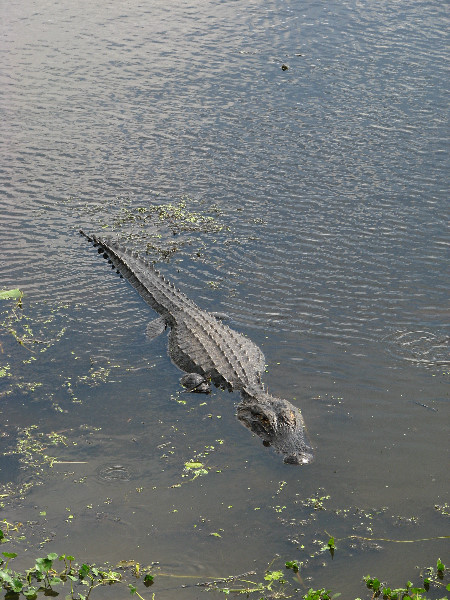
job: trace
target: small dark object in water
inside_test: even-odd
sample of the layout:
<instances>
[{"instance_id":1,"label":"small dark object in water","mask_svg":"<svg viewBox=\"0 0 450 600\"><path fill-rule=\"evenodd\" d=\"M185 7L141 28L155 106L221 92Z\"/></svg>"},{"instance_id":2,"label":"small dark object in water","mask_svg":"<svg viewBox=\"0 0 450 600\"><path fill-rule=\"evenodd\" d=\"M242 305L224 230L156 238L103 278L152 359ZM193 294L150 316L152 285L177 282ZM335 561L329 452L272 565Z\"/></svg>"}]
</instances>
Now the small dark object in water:
<instances>
[{"instance_id":1,"label":"small dark object in water","mask_svg":"<svg viewBox=\"0 0 450 600\"><path fill-rule=\"evenodd\" d=\"M288 65L284 64L282 64L281 68L284 72L285 71L289 69Z\"/></svg>"},{"instance_id":2,"label":"small dark object in water","mask_svg":"<svg viewBox=\"0 0 450 600\"><path fill-rule=\"evenodd\" d=\"M416 401L414 401L417 405L425 408L431 411L438 412L438 409L429 406L420 402Z\"/></svg>"}]
</instances>

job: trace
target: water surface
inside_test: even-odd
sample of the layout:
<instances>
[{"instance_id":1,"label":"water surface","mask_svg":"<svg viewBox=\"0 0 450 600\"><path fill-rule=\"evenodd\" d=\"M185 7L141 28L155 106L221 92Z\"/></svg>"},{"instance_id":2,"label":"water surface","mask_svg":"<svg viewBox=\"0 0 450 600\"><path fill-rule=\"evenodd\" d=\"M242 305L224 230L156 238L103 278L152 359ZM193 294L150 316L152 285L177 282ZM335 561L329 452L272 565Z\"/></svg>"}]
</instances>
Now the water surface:
<instances>
[{"instance_id":1,"label":"water surface","mask_svg":"<svg viewBox=\"0 0 450 600\"><path fill-rule=\"evenodd\" d=\"M191 583L265 567L277 552L284 560L304 561L303 584L331 588L347 598L365 595L360 578L369 572L399 586L445 553L445 540L406 544L358 540L349 536L400 539L433 538L447 534L445 517L434 507L448 502L448 213L447 94L445 88L447 5L437 2L286 2L138 3L42 3L14 0L4 7L2 23L0 260L0 287L24 290L23 312L40 344L21 347L3 326L0 359L11 375L0 380L2 436L0 482L36 483L21 500L6 501L1 517L34 524L30 551L46 538L49 551L69 552L94 563L132 558L146 565L157 560L165 573L194 577L181 592L179 580L160 577L153 589L159 598L198 598L203 592ZM166 264L155 251L149 256L203 308L229 313L231 326L251 337L264 350L269 368L264 378L271 392L301 407L317 458L304 469L286 465L239 424L234 413L238 396L218 391L209 397L178 395L180 373L168 360L165 336L149 343L144 328L153 314L126 284L113 276L76 233L80 226L89 231L108 231L141 249L157 240L171 258ZM137 219L152 206L182 203L188 211L215 218L216 228L173 234L163 221ZM8 454L35 424L58 463L19 469L17 455ZM195 457L207 464L208 474L192 480L183 469ZM340 541L334 559L319 550L330 534ZM307 505L310 497L329 496L320 512ZM66 436L66 445L51 446L51 432ZM25 325L12 319L20 337ZM11 315L13 302L0 307Z\"/></svg>"}]
</instances>

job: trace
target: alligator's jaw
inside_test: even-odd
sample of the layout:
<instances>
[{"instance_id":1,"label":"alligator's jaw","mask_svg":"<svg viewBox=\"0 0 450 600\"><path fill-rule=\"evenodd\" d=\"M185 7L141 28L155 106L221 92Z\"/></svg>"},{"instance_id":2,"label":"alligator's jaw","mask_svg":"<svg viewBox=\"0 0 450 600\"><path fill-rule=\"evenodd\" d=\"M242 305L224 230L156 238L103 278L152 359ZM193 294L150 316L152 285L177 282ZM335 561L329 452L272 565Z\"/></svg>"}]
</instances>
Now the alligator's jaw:
<instances>
[{"instance_id":1,"label":"alligator's jaw","mask_svg":"<svg viewBox=\"0 0 450 600\"><path fill-rule=\"evenodd\" d=\"M242 391L243 402L237 406L237 415L240 421L263 440L264 445L273 447L279 453L283 455L283 459L286 464L293 464L300 465L309 464L313 459L312 449L306 440L304 421L300 411L289 402L274 397L264 392L253 394Z\"/></svg>"}]
</instances>

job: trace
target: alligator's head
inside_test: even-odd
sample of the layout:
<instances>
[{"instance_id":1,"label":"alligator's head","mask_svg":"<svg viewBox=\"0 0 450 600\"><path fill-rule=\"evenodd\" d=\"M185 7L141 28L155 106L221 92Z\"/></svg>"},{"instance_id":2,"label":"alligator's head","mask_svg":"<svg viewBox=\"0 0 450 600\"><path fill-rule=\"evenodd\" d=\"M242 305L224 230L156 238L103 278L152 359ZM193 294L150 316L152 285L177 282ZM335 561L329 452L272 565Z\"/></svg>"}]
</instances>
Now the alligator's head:
<instances>
[{"instance_id":1,"label":"alligator's head","mask_svg":"<svg viewBox=\"0 0 450 600\"><path fill-rule=\"evenodd\" d=\"M237 415L240 421L263 440L264 445L272 447L284 456L284 462L290 464L307 464L313 461L313 452L306 440L303 417L297 408L287 401L276 398L264 393L253 395L243 392L242 395L244 400L237 406Z\"/></svg>"}]
</instances>

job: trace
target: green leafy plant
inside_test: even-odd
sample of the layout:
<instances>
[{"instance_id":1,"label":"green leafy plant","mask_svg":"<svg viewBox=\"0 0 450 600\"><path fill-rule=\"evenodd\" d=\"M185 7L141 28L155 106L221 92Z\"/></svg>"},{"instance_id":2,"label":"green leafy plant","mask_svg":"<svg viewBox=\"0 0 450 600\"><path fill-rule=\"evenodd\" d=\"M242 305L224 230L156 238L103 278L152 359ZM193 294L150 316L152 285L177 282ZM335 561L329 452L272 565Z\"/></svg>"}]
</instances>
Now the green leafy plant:
<instances>
[{"instance_id":1,"label":"green leafy plant","mask_svg":"<svg viewBox=\"0 0 450 600\"><path fill-rule=\"evenodd\" d=\"M405 587L395 588L393 589L382 584L378 578L374 578L369 575L362 578L369 589L373 591L373 598L381 597L385 600L428 600L424 594L430 589L431 584L436 584L436 586L443 586L442 581L446 568L441 559L437 559L436 570L431 567L426 569L427 574L423 579L423 587L419 586L414 586L411 581L406 582ZM450 592L450 584L446 586L446 590ZM440 600L446 600L445 597Z\"/></svg>"},{"instance_id":2,"label":"green leafy plant","mask_svg":"<svg viewBox=\"0 0 450 600\"><path fill-rule=\"evenodd\" d=\"M17 552L0 552L0 588L6 592L5 598L17 600L23 597L29 600L38 600L38 596L59 596L59 588L65 588L64 600L88 600L95 589L104 586L120 585L126 587L131 595L135 595L141 600L145 600L136 588L139 581L147 588L154 583L153 566L142 568L140 564L132 560L121 561L116 568L127 570L124 574L107 566L99 566L84 562L80 565L75 562L74 555L51 553L36 559L33 566L23 572L16 572L11 567L11 563L17 556ZM305 584L299 573L303 563L296 560L286 561L283 566L286 570L272 568L277 558L273 558L259 581L248 580L248 576L257 575L254 571L196 584L207 589L228 595L256 596L260 600L267 600L271 598L302 598L302 600L334 600L342 595L325 588L310 588L305 594ZM435 597L445 585L444 580L450 571L439 557L434 566L421 570L423 586L416 586L409 580L404 587L392 588L383 583L381 579L368 575L363 578L373 600L429 600L425 594L433 585ZM11 533L20 529L21 523L13 524L3 520L0 532L0 543L2 547L12 540ZM330 537L326 547L331 550L335 547L334 538ZM291 571L294 575L290 582L287 571ZM127 575L133 577L133 583L126 580ZM450 592L450 583L444 588ZM236 583L233 587L229 587L230 582ZM160 573L160 575L173 576L169 574ZM292 579L296 582L294 590ZM446 596L439 600L448 600Z\"/></svg>"},{"instance_id":3,"label":"green leafy plant","mask_svg":"<svg viewBox=\"0 0 450 600\"><path fill-rule=\"evenodd\" d=\"M74 557L70 555L51 553L44 557L37 558L33 567L22 573L15 572L10 567L10 561L18 556L15 552L2 552L0 562L0 584L7 594L13 594L17 597L22 595L28 600L35 600L41 592L44 596L51 596L58 595L53 587L68 584L70 588L70 595L65 595L66 599L88 600L94 589L100 586L118 584L127 585L131 594L135 594L139 599L144 600L137 590L136 586L122 581L122 576L119 572L106 568L84 563L79 567L74 563ZM148 573L144 577L143 582L147 587L153 583L153 576ZM65 565L62 569L57 569L55 565L56 561ZM5 536L4 532L0 529L0 540L4 540ZM139 576L136 568L133 575ZM75 587L82 588L83 592L79 589L75 590Z\"/></svg>"},{"instance_id":4,"label":"green leafy plant","mask_svg":"<svg viewBox=\"0 0 450 600\"><path fill-rule=\"evenodd\" d=\"M234 594L241 595L248 597L252 594L256 593L260 599L269 598L286 598L292 596L286 596L285 591L285 587L287 583L282 570L272 570L266 569L264 576L264 582L259 582L251 581L245 578L249 575L256 574L253 572L204 584L211 591L215 590L226 595ZM233 581L242 582L242 585L231 588L226 586L222 587L218 584ZM293 565L295 561L291 561Z\"/></svg>"},{"instance_id":5,"label":"green leafy plant","mask_svg":"<svg viewBox=\"0 0 450 600\"><path fill-rule=\"evenodd\" d=\"M298 573L301 565L301 562L299 565L299 562L295 560L291 561L287 561L285 564L286 568L289 569L293 569L291 570L295 573Z\"/></svg>"},{"instance_id":6,"label":"green leafy plant","mask_svg":"<svg viewBox=\"0 0 450 600\"><path fill-rule=\"evenodd\" d=\"M6 305L7 309L2 311L0 323L0 331L13 337L17 343L25 348L32 353L40 352L44 352L58 341L59 341L64 334L66 328L64 327L58 332L54 333L52 339L41 339L37 337L33 330L32 325L38 325L32 318L25 314L23 308L23 292L18 289L0 291L0 300L15 300L15 302ZM50 324L56 316L54 312L46 321L46 325Z\"/></svg>"},{"instance_id":7,"label":"green leafy plant","mask_svg":"<svg viewBox=\"0 0 450 600\"><path fill-rule=\"evenodd\" d=\"M281 571L267 571L264 577L265 580L269 582L267 585L267 590L272 590L272 587L275 582L279 582L281 584L286 583L286 582L283 577L283 572Z\"/></svg>"},{"instance_id":8,"label":"green leafy plant","mask_svg":"<svg viewBox=\"0 0 450 600\"><path fill-rule=\"evenodd\" d=\"M316 590L310 588L307 594L301 597L304 600L332 600L339 597L341 595L340 593L332 594L331 590L327 590L324 588Z\"/></svg>"},{"instance_id":9,"label":"green leafy plant","mask_svg":"<svg viewBox=\"0 0 450 600\"><path fill-rule=\"evenodd\" d=\"M5 290L1 290L0 293L0 300L11 299L19 300L20 301L22 299L23 293L20 289L14 288L16 289Z\"/></svg>"},{"instance_id":10,"label":"green leafy plant","mask_svg":"<svg viewBox=\"0 0 450 600\"><path fill-rule=\"evenodd\" d=\"M332 558L334 558L334 554L336 549L335 540L335 538L334 537L330 537L327 543L326 547L329 551Z\"/></svg>"},{"instance_id":11,"label":"green leafy plant","mask_svg":"<svg viewBox=\"0 0 450 600\"><path fill-rule=\"evenodd\" d=\"M316 511L322 510L326 510L325 507L325 501L330 499L330 495L323 494L324 491L321 487L314 495L302 501L302 505L306 508L312 508Z\"/></svg>"}]
</instances>

